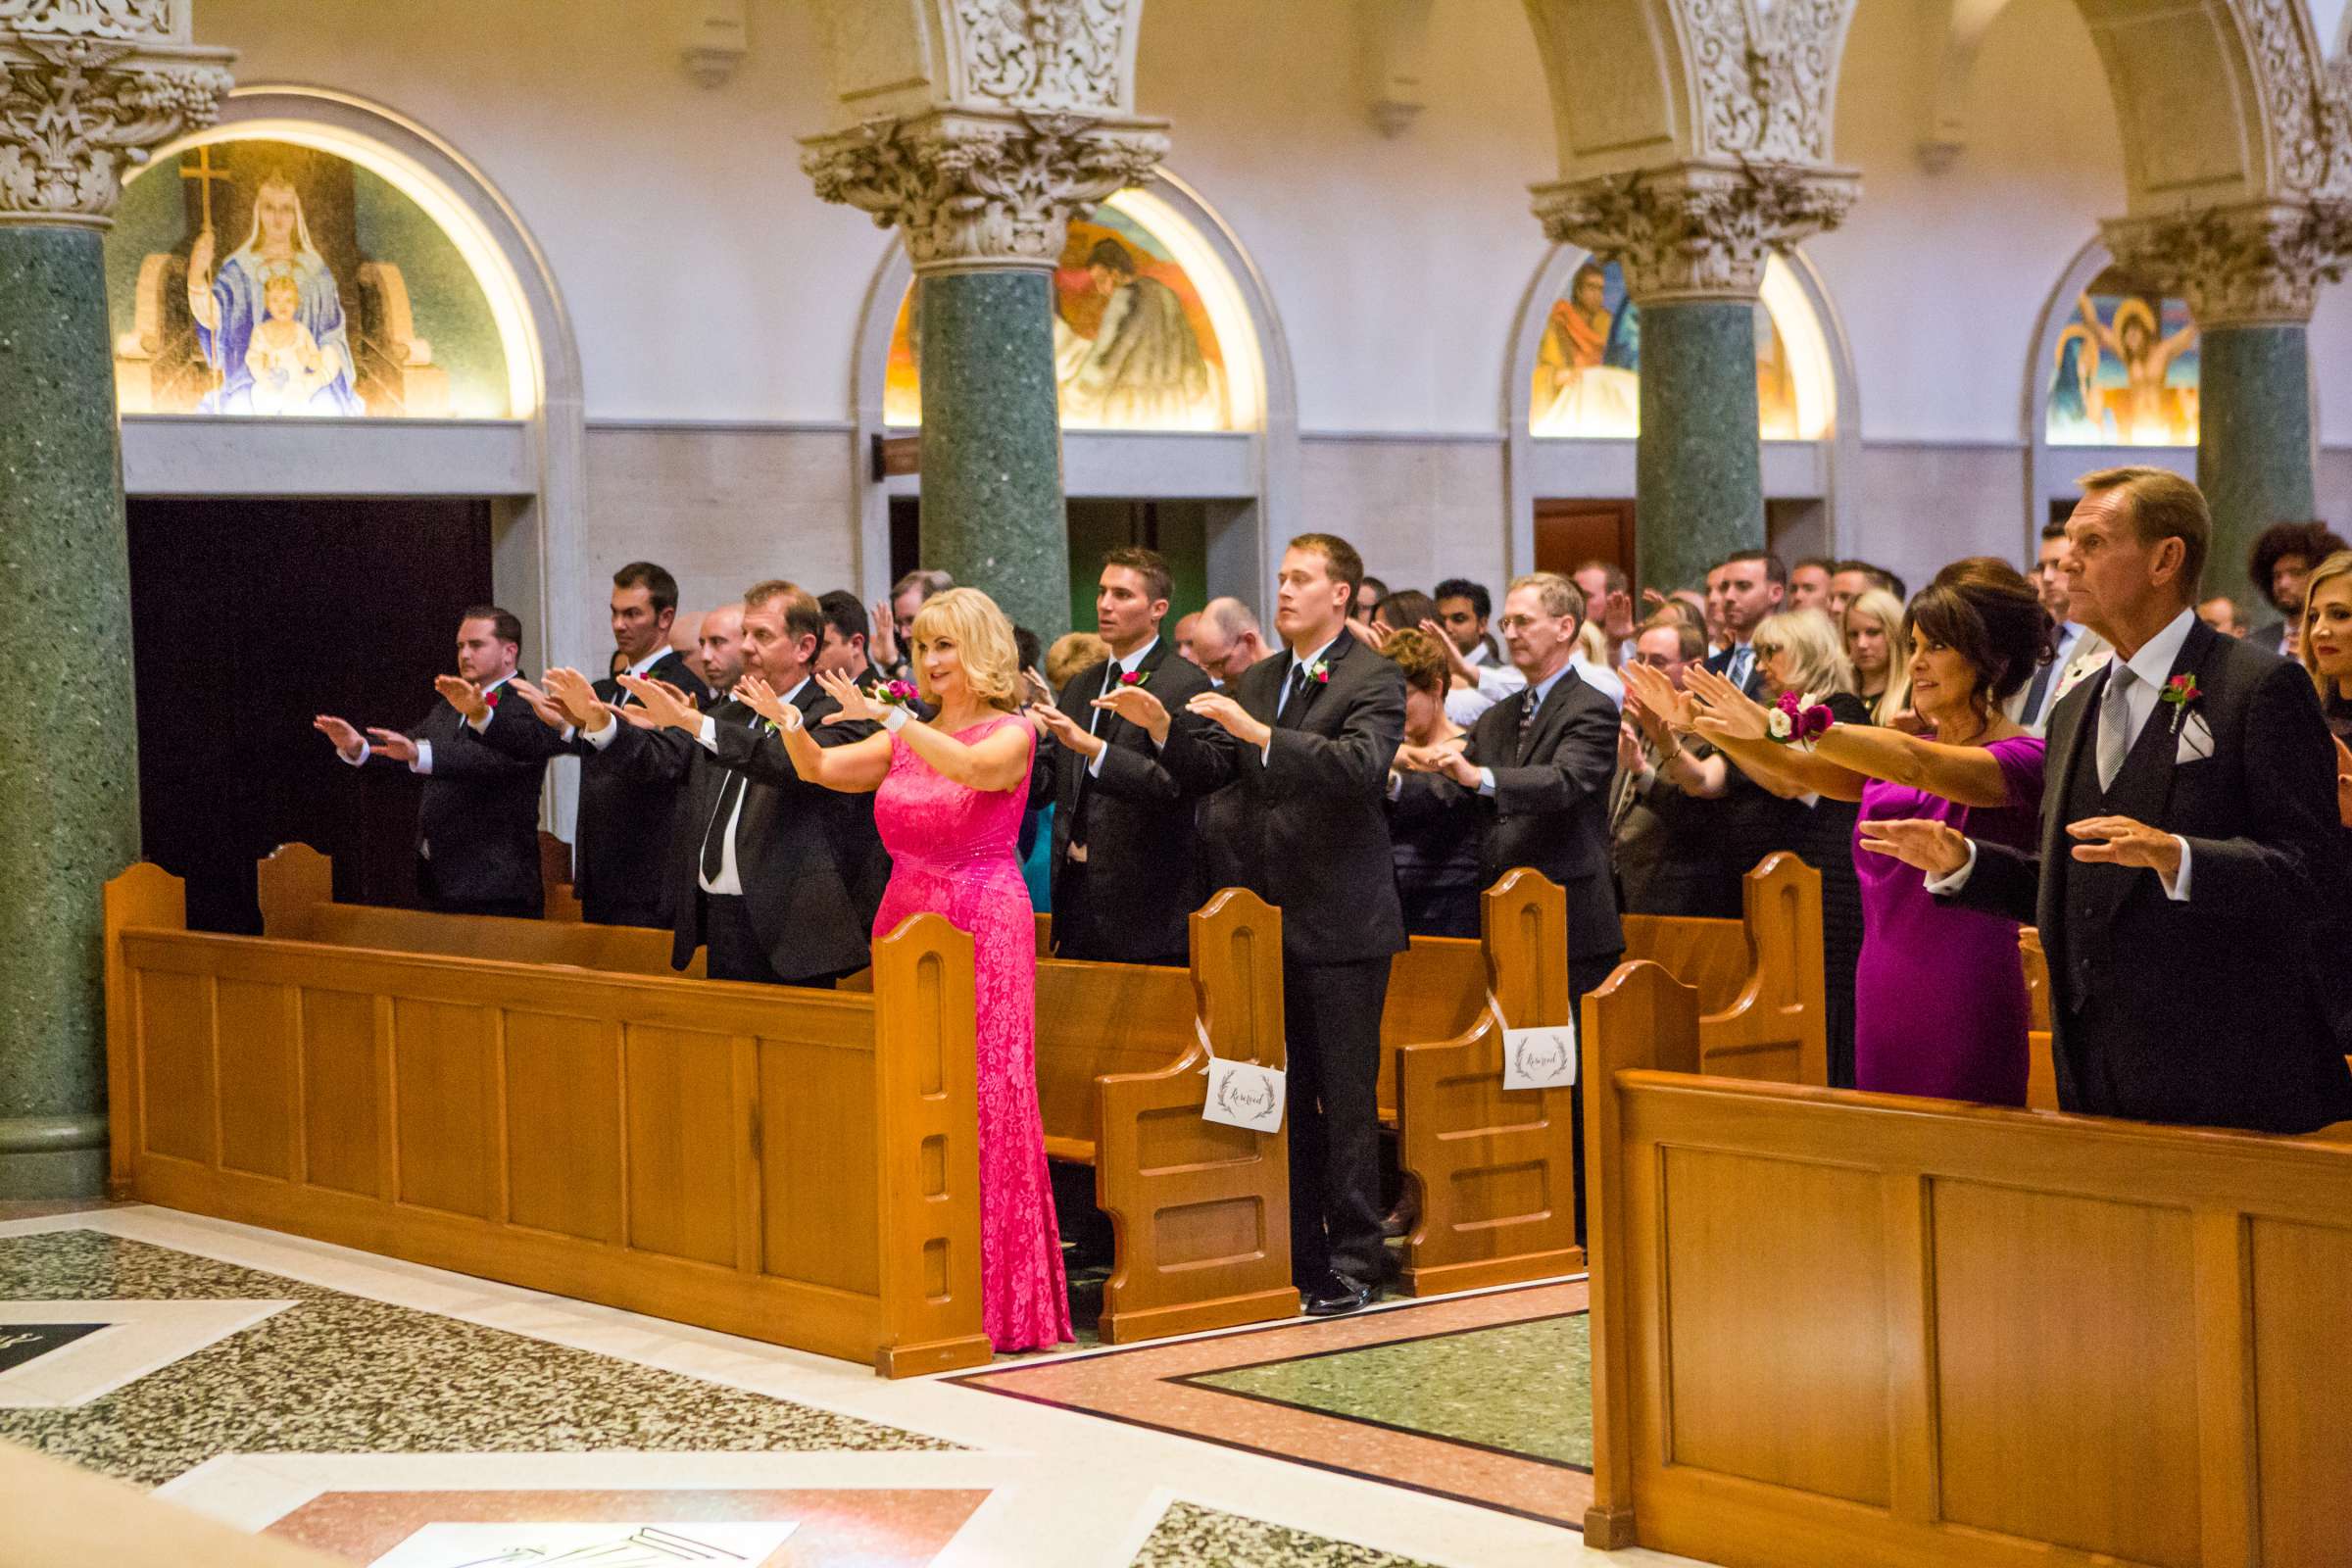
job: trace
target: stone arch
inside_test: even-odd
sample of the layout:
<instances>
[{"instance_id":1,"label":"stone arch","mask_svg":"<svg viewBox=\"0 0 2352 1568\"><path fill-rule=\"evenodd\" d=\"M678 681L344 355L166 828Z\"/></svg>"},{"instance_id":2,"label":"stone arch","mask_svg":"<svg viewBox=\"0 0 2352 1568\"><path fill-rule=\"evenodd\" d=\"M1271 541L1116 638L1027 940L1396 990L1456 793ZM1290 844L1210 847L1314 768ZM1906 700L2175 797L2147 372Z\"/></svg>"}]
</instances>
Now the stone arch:
<instances>
[{"instance_id":1,"label":"stone arch","mask_svg":"<svg viewBox=\"0 0 2352 1568\"><path fill-rule=\"evenodd\" d=\"M500 595L535 609L545 663L581 662L596 655L595 630L587 617L583 373L570 317L552 268L515 208L478 166L447 139L393 109L339 90L296 84L257 84L238 88L225 100L218 124L158 148L148 167L170 167L181 150L229 139L263 136L307 142L369 168L425 208L459 245L501 318L502 331L524 352L509 356L519 417L505 421L380 421L365 446L367 472L352 474L353 494L447 494L446 466L459 454L470 469L496 470L505 506L496 557ZM228 483L234 469L282 470L287 430L281 421L211 422L205 441L219 461L208 482ZM177 416L125 420L126 467L136 472L142 440L168 441ZM209 477L175 465L177 493L205 493ZM296 432L330 439L331 430Z\"/></svg>"},{"instance_id":2,"label":"stone arch","mask_svg":"<svg viewBox=\"0 0 2352 1568\"><path fill-rule=\"evenodd\" d=\"M1074 497L1123 492L1102 487L1109 472L1148 486L1155 481L1174 491L1241 500L1250 505L1228 523L1222 551L1211 542L1211 591L1257 599L1274 566L1268 549L1297 531L1300 461L1294 368L1274 295L1242 239L1196 188L1163 166L1141 190L1183 224L1187 239L1219 270L1247 326L1250 416L1247 428L1212 433L1070 431L1063 434L1065 486ZM898 316L915 273L906 245L887 242L865 293L854 341L851 391L859 485L858 568L862 595L876 599L889 587L889 505L892 495L919 493L919 480L879 478L866 458L886 432L884 381Z\"/></svg>"}]
</instances>

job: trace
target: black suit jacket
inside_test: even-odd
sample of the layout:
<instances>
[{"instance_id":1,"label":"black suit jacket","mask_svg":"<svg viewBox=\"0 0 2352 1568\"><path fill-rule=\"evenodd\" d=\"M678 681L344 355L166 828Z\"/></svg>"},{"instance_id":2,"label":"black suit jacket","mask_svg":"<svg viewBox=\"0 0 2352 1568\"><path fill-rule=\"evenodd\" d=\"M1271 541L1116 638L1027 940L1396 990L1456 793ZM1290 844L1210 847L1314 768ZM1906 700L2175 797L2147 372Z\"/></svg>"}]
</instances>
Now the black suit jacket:
<instances>
[{"instance_id":1,"label":"black suit jacket","mask_svg":"<svg viewBox=\"0 0 2352 1568\"><path fill-rule=\"evenodd\" d=\"M2312 937L2344 890L2343 844L2335 809L2333 753L2309 677L2300 667L2193 623L2170 673L2193 675L2202 696L2193 709L2212 728L2213 756L2180 763L2173 710L2159 703L2106 796L2106 809L2185 838L2190 850L2190 900L2171 901L2152 871L2095 883L2070 856L2069 804L2081 770L2094 769L2099 711L2112 668L2084 681L2058 704L2051 716L2038 855L1984 844L1959 902L2037 924L2049 958L2056 1078L2062 1106L2089 1113L2294 1133L2352 1117L2352 1080L2327 1009L2340 955L2324 955Z\"/></svg>"},{"instance_id":2,"label":"black suit jacket","mask_svg":"<svg viewBox=\"0 0 2352 1568\"><path fill-rule=\"evenodd\" d=\"M650 783L625 769L583 766L575 826L574 889L588 922L603 924L670 925L669 823L675 808L674 791L662 783ZM573 754L585 760L596 753L577 732L568 740L543 726L494 726L487 738L502 750L525 760ZM650 667L649 677L676 685L704 708L710 707L710 692L674 649ZM628 707L636 701L610 676L593 684L598 700ZM526 709L518 716L533 717Z\"/></svg>"},{"instance_id":3,"label":"black suit jacket","mask_svg":"<svg viewBox=\"0 0 2352 1568\"><path fill-rule=\"evenodd\" d=\"M1287 649L1254 664L1227 688L1228 695L1275 731L1267 757L1211 725L1195 735L1171 732L1170 747L1199 745L1226 784L1202 806L1200 833L1214 886L1246 886L1282 909L1286 956L1304 964L1353 962L1392 955L1406 947L1386 812L1386 779L1402 737L1405 688L1401 670L1344 631L1326 655L1328 682L1309 682L1300 698L1276 716L1293 657Z\"/></svg>"},{"instance_id":4,"label":"black suit jacket","mask_svg":"<svg viewBox=\"0 0 2352 1568\"><path fill-rule=\"evenodd\" d=\"M443 897L467 902L537 901L543 896L538 833L545 756L510 755L507 738L546 729L520 699L501 690L485 732L477 732L445 701L438 703L408 736L432 747L431 772L425 776L418 816L418 845L431 860L433 881Z\"/></svg>"},{"instance_id":5,"label":"black suit jacket","mask_svg":"<svg viewBox=\"0 0 2352 1568\"><path fill-rule=\"evenodd\" d=\"M746 777L735 848L747 912L776 973L788 981L854 970L868 960L873 920L888 874L872 825L871 798L844 796L798 777L780 740L769 734L747 706L729 699L710 711L720 752L715 756L696 739L674 729L641 730L626 724L587 768L619 768L648 787L667 787L675 800L668 873L674 937L672 965L683 970L705 939L699 878L703 846L731 769ZM871 725L822 723L838 706L810 682L797 704L818 745L844 745L873 733Z\"/></svg>"},{"instance_id":6,"label":"black suit jacket","mask_svg":"<svg viewBox=\"0 0 2352 1568\"><path fill-rule=\"evenodd\" d=\"M1185 710L1191 697L1210 689L1206 676L1176 653L1163 635L1146 655L1138 670L1149 690L1172 714L1168 748L1155 748L1144 728L1089 705L1102 694L1109 661L1094 663L1071 677L1058 696L1057 708L1082 726L1101 711L1095 731L1107 745L1098 775L1089 772L1089 759L1050 741L1049 772L1054 810L1052 865L1055 909L1069 909L1074 867L1067 855L1072 842L1085 844L1086 938L1065 948L1065 930L1056 922L1055 951L1098 961L1152 961L1180 957L1190 950L1187 917L1202 899L1195 821L1198 800L1216 783L1216 770L1197 741L1204 722Z\"/></svg>"},{"instance_id":7,"label":"black suit jacket","mask_svg":"<svg viewBox=\"0 0 2352 1568\"><path fill-rule=\"evenodd\" d=\"M1611 869L1608 808L1621 717L1613 702L1589 685L1571 667L1560 674L1521 745L1518 732L1520 715L1534 696L1532 685L1497 704L1477 718L1465 750L1469 760L1494 771L1495 792L1478 802L1488 820L1481 865L1488 887L1512 867L1532 866L1566 889L1568 956L1572 959L1603 957L1623 951L1624 943Z\"/></svg>"}]
</instances>

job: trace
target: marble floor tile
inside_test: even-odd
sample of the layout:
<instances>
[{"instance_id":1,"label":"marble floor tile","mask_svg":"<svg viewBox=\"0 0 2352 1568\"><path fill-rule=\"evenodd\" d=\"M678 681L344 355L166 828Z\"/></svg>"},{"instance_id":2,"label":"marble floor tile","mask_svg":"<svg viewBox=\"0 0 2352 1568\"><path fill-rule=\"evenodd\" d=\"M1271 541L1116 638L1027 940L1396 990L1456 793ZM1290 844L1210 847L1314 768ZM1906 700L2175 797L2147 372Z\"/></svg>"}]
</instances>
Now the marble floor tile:
<instances>
[{"instance_id":1,"label":"marble floor tile","mask_svg":"<svg viewBox=\"0 0 2352 1568\"><path fill-rule=\"evenodd\" d=\"M76 1332L71 1340L0 1372L0 1409L79 1406L218 1342L294 1304L291 1300L0 1300L0 1346L12 1338L38 1337L40 1324L61 1325Z\"/></svg>"},{"instance_id":2,"label":"marble floor tile","mask_svg":"<svg viewBox=\"0 0 2352 1568\"><path fill-rule=\"evenodd\" d=\"M1432 1568L1429 1564L1377 1549L1312 1535L1297 1529L1182 1502L1172 1504L1132 1561L1132 1568Z\"/></svg>"},{"instance_id":3,"label":"marble floor tile","mask_svg":"<svg viewBox=\"0 0 2352 1568\"><path fill-rule=\"evenodd\" d=\"M150 1486L172 1478L220 1452L662 1448L929 1448L939 1440L493 1329L82 1229L0 1239L0 1299L292 1299L292 1306L74 1411L0 1410L0 1436Z\"/></svg>"}]
</instances>

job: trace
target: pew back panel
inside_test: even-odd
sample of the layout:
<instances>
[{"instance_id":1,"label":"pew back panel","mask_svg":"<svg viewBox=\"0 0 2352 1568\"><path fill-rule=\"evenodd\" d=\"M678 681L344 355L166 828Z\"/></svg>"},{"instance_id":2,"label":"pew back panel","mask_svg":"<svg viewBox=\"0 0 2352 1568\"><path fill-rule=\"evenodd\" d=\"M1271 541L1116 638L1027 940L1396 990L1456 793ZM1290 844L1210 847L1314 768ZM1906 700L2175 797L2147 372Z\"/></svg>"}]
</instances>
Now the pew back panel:
<instances>
[{"instance_id":1,"label":"pew back panel","mask_svg":"<svg viewBox=\"0 0 2352 1568\"><path fill-rule=\"evenodd\" d=\"M585 924L577 918L540 920L450 914L403 908L334 903L331 895L332 860L304 844L287 844L257 863L257 886L266 936L292 941L577 967L648 975L671 974L672 934L664 929ZM705 973L705 955L698 950L685 974L699 977Z\"/></svg>"},{"instance_id":2,"label":"pew back panel","mask_svg":"<svg viewBox=\"0 0 2352 1568\"><path fill-rule=\"evenodd\" d=\"M1736 1566L1823 1563L2316 1565L2352 1560L2352 1438L2324 1410L2352 1326L2352 1150L2310 1141L2120 1122L1698 1076L1696 997L1654 966L1632 964L1586 1002L1595 1445L1591 1545L1640 1544Z\"/></svg>"},{"instance_id":3,"label":"pew back panel","mask_svg":"<svg viewBox=\"0 0 2352 1568\"><path fill-rule=\"evenodd\" d=\"M875 1364L891 1376L981 1363L991 1352L980 1333L977 1123L969 939L934 915L915 919L876 946L876 991L859 997L173 930L171 878L142 865L108 888L115 1168L128 1196Z\"/></svg>"}]
</instances>

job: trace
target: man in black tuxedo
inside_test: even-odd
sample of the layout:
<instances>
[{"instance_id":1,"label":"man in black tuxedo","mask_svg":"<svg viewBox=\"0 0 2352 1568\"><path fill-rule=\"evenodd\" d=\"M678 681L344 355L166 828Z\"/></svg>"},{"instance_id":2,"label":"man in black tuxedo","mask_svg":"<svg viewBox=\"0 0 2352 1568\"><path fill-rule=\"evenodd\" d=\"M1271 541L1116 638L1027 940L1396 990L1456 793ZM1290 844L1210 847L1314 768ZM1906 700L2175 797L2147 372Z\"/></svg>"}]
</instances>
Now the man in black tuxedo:
<instances>
[{"instance_id":1,"label":"man in black tuxedo","mask_svg":"<svg viewBox=\"0 0 2352 1568\"><path fill-rule=\"evenodd\" d=\"M1455 786L1478 794L1490 820L1483 838L1482 872L1488 886L1513 867L1532 867L1566 888L1571 994L1577 1000L1605 980L1621 958L1624 945L1610 865L1608 807L1621 719L1615 703L1583 680L1571 663L1584 614L1584 599L1572 579L1540 571L1510 584L1499 623L1506 654L1528 684L1480 715L1463 750L1431 760Z\"/></svg>"},{"instance_id":2,"label":"man in black tuxedo","mask_svg":"<svg viewBox=\"0 0 2352 1568\"><path fill-rule=\"evenodd\" d=\"M667 825L674 804L670 789L618 768L582 768L576 819L574 888L587 923L662 927L670 926ZM686 659L669 646L679 594L673 575L655 563L632 562L614 573L609 612L615 644L615 674L593 683L597 702L623 707L634 701L617 680L622 675L660 679L689 695L698 706L708 706L710 694ZM562 726L551 738L519 726L492 731L489 739L522 760L566 754L587 757L588 745L574 726ZM523 693L535 712L541 710L540 693L526 686Z\"/></svg>"},{"instance_id":3,"label":"man in black tuxedo","mask_svg":"<svg viewBox=\"0 0 2352 1568\"><path fill-rule=\"evenodd\" d=\"M508 755L507 735L539 729L524 703L501 700L515 675L521 630L518 617L496 606L476 606L464 612L457 640L458 675L436 678L440 701L417 725L406 732L370 727L365 735L342 718L318 714L313 726L330 739L345 762L364 766L373 756L405 764L425 778L416 838L418 887L427 907L442 912L538 918L543 911L543 889L537 834L544 760Z\"/></svg>"},{"instance_id":4,"label":"man in black tuxedo","mask_svg":"<svg viewBox=\"0 0 2352 1568\"><path fill-rule=\"evenodd\" d=\"M675 967L686 968L697 946L708 947L707 971L711 978L828 987L867 964L871 925L887 876L867 796L843 796L800 779L763 722L749 707L730 698L703 714L677 689L635 676L623 678L637 705L627 710L599 703L578 671L550 671L549 693L575 716L591 753L586 768L618 768L648 787L669 790L675 813L669 875ZM745 674L760 675L801 711L820 745L846 744L871 733L871 726L821 722L836 706L810 678L824 620L814 598L793 583L767 580L747 591L743 608ZM658 821L648 831L673 831Z\"/></svg>"},{"instance_id":5,"label":"man in black tuxedo","mask_svg":"<svg viewBox=\"0 0 2352 1568\"><path fill-rule=\"evenodd\" d=\"M1708 597L1724 628L1728 646L1707 660L1704 667L1739 686L1746 696L1761 700L1766 674L1753 643L1756 627L1785 604L1788 572L1771 551L1751 550L1733 554L1708 574ZM1802 804L1774 795L1738 768L1729 768L1723 792L1717 799L1694 803L1701 817L1714 819L1710 835L1730 868L1729 883L1717 885L1735 901L1723 913L1738 916L1739 881L1771 852L1791 847L1801 833L1805 810Z\"/></svg>"},{"instance_id":6,"label":"man in black tuxedo","mask_svg":"<svg viewBox=\"0 0 2352 1568\"><path fill-rule=\"evenodd\" d=\"M826 621L815 668L820 673L839 675L863 689L872 685L879 675L868 655L871 627L866 609L855 594L838 588L821 595L818 602Z\"/></svg>"},{"instance_id":7,"label":"man in black tuxedo","mask_svg":"<svg viewBox=\"0 0 2352 1568\"><path fill-rule=\"evenodd\" d=\"M1250 667L1226 688L1191 697L1188 710L1210 723L1198 740L1229 784L1205 805L1200 828L1214 886L1245 885L1283 910L1293 1270L1310 1315L1349 1312L1368 1303L1389 1270L1381 1229L1376 1094L1381 1021L1393 956L1406 947L1385 808L1387 777L1404 731L1405 684L1399 668L1348 634L1345 623L1364 577L1361 558L1344 539L1312 532L1294 539L1279 565L1276 620L1285 649ZM1178 730L1169 749L1190 748L1195 737Z\"/></svg>"},{"instance_id":8,"label":"man in black tuxedo","mask_svg":"<svg viewBox=\"0 0 2352 1568\"><path fill-rule=\"evenodd\" d=\"M2193 612L2212 530L2205 501L2194 485L2164 470L2132 466L2089 474L2068 527L2072 602L2078 618L2112 643L2115 659L2060 701L2051 715L2038 855L1970 841L1939 823L1864 824L1870 845L1928 870L1931 892L2038 926L2049 961L2057 1091L2064 1109L2094 1114L2299 1134L2352 1117L2352 1078L2327 1010L2341 954L2321 954L2314 939L2346 877L2334 795L2333 749L2307 673L2249 643L2213 632Z\"/></svg>"},{"instance_id":9,"label":"man in black tuxedo","mask_svg":"<svg viewBox=\"0 0 2352 1568\"><path fill-rule=\"evenodd\" d=\"M1078 959L1185 965L1190 959L1187 918L1203 894L1197 858L1195 818L1198 799L1215 777L1201 747L1178 745L1173 771L1165 755L1175 726L1197 731L1204 721L1185 710L1193 696L1212 689L1201 670L1176 655L1158 629L1167 610L1172 581L1164 560L1149 549L1128 546L1108 553L1099 578L1098 630L1112 656L1072 675L1053 705L1032 710L1058 744L1046 762L1054 776L1053 934L1056 954Z\"/></svg>"}]
</instances>

